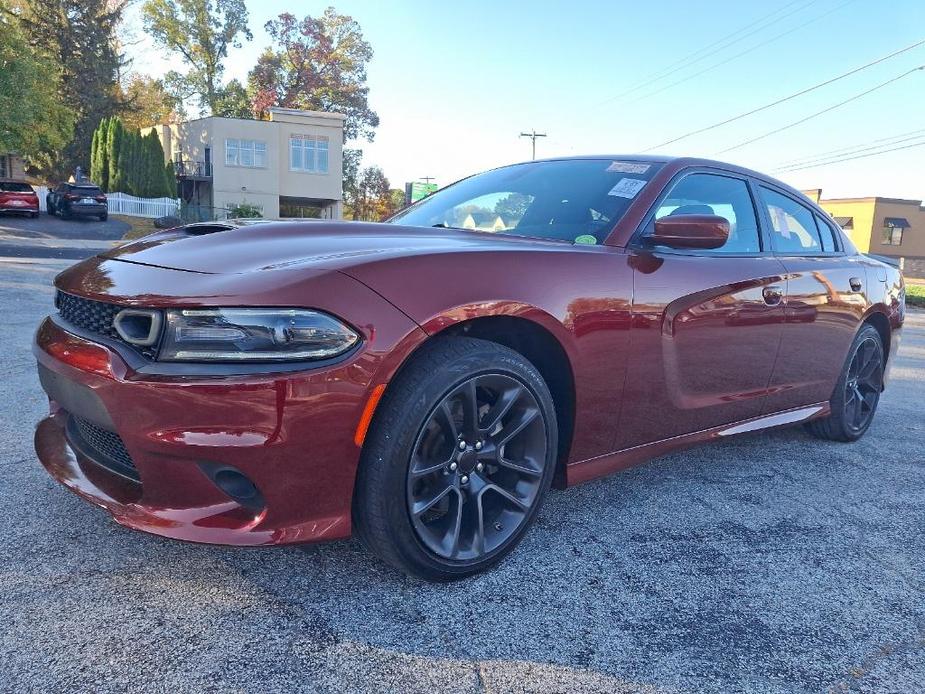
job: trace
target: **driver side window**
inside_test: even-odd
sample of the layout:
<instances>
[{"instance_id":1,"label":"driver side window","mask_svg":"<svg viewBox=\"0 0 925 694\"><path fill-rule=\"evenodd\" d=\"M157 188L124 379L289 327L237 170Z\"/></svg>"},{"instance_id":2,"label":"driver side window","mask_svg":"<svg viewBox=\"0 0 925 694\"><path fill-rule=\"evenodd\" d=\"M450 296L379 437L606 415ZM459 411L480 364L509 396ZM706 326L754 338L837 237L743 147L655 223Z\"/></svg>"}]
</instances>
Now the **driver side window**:
<instances>
[{"instance_id":1,"label":"driver side window","mask_svg":"<svg viewBox=\"0 0 925 694\"><path fill-rule=\"evenodd\" d=\"M760 253L758 225L754 207L748 187L744 180L715 174L697 173L686 176L673 187L656 212L655 219L676 215L715 215L723 217L729 222L730 232L728 241L722 247L708 252L714 254Z\"/></svg>"}]
</instances>

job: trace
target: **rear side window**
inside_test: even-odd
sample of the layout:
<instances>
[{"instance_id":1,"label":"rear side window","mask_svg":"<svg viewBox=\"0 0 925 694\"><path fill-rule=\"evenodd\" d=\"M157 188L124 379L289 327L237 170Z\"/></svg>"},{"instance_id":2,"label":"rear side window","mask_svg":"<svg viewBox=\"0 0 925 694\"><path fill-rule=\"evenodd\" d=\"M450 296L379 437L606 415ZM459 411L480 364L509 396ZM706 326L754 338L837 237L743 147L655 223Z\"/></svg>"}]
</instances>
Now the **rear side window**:
<instances>
[{"instance_id":1,"label":"rear side window","mask_svg":"<svg viewBox=\"0 0 925 694\"><path fill-rule=\"evenodd\" d=\"M5 192L28 193L34 192L32 188L27 184L19 182L6 182L0 181L0 192Z\"/></svg>"},{"instance_id":2,"label":"rear side window","mask_svg":"<svg viewBox=\"0 0 925 694\"><path fill-rule=\"evenodd\" d=\"M721 216L728 220L730 227L729 239L722 247L708 252L725 254L756 253L760 251L758 228L754 206L745 180L712 174L699 173L686 176L675 185L656 211L655 218L659 219L666 216L691 214Z\"/></svg>"},{"instance_id":3,"label":"rear side window","mask_svg":"<svg viewBox=\"0 0 925 694\"><path fill-rule=\"evenodd\" d=\"M823 251L826 252L834 252L838 251L838 248L831 225L827 223L824 219L817 215L815 217Z\"/></svg>"},{"instance_id":4,"label":"rear side window","mask_svg":"<svg viewBox=\"0 0 925 694\"><path fill-rule=\"evenodd\" d=\"M761 186L761 194L772 225L771 234L774 250L781 253L800 254L814 254L823 252L823 248L813 213L807 208L786 196Z\"/></svg>"}]
</instances>

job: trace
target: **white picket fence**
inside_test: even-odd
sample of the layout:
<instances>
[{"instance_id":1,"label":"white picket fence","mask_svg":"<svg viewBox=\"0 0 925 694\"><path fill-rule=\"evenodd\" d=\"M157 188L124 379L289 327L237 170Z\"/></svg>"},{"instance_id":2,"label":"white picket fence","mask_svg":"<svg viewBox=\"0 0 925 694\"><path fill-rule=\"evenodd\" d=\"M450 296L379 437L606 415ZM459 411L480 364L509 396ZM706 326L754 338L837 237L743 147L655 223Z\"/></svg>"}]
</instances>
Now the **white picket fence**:
<instances>
[{"instance_id":1,"label":"white picket fence","mask_svg":"<svg viewBox=\"0 0 925 694\"><path fill-rule=\"evenodd\" d=\"M141 198L118 192L107 194L109 213L152 218L167 216L177 216L179 209L179 201L168 197L156 198Z\"/></svg>"},{"instance_id":2,"label":"white picket fence","mask_svg":"<svg viewBox=\"0 0 925 694\"><path fill-rule=\"evenodd\" d=\"M108 206L109 213L131 216L154 218L178 214L179 208L179 201L168 197L156 198L141 198L117 192L107 194ZM40 210L46 212L46 196L49 189L45 186L33 186L39 200Z\"/></svg>"}]
</instances>

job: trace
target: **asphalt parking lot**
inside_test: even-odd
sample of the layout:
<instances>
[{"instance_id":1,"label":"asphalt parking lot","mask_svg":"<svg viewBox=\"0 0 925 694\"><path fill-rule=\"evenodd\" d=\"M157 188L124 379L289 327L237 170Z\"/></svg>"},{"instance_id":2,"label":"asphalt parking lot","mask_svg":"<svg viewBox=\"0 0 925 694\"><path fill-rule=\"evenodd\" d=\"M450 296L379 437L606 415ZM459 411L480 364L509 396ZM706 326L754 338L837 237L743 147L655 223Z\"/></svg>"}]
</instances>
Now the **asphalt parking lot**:
<instances>
[{"instance_id":1,"label":"asphalt parking lot","mask_svg":"<svg viewBox=\"0 0 925 694\"><path fill-rule=\"evenodd\" d=\"M796 429L749 435L666 457L616 476L551 495L535 527L513 556L492 573L450 585L430 585L407 579L372 560L355 541L298 548L243 550L183 544L126 530L49 479L32 454L32 429L46 408L28 348L35 325L51 309L51 279L64 261L0 259L0 365L5 398L0 427L0 596L0 691L135 691L646 692L911 692L923 690L925 669L925 312L910 312L899 358L869 435L855 445L820 442Z\"/></svg>"}]
</instances>

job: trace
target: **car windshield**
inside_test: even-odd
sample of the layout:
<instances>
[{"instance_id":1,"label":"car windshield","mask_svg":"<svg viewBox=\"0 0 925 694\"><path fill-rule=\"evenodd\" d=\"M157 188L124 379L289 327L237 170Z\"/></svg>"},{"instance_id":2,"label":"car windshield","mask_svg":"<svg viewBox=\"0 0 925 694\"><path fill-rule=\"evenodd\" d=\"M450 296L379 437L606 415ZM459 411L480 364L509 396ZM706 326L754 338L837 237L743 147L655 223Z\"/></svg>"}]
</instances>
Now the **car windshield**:
<instances>
[{"instance_id":1,"label":"car windshield","mask_svg":"<svg viewBox=\"0 0 925 694\"><path fill-rule=\"evenodd\" d=\"M433 194L392 218L388 222L413 226L458 228L513 235L570 241L577 243L601 243L628 208L633 200L660 167L659 163L603 159L575 159L525 163L497 169L465 179Z\"/></svg>"},{"instance_id":2,"label":"car windshield","mask_svg":"<svg viewBox=\"0 0 925 694\"><path fill-rule=\"evenodd\" d=\"M0 181L0 192L32 193L33 192L32 188L28 184L19 182Z\"/></svg>"}]
</instances>

